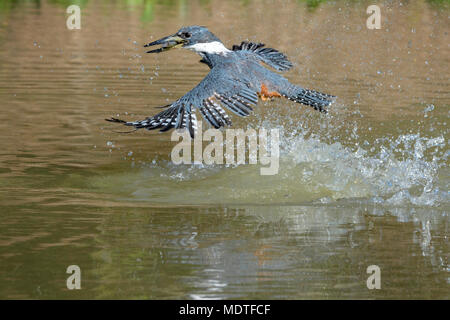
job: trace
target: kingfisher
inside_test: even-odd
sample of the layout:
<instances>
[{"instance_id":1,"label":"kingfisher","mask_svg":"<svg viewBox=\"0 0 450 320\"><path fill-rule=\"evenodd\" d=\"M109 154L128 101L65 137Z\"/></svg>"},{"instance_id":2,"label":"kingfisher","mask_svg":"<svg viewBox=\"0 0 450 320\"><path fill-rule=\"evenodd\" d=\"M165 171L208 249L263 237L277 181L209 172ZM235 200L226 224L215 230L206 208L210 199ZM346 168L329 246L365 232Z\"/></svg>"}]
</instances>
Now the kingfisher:
<instances>
[{"instance_id":1,"label":"kingfisher","mask_svg":"<svg viewBox=\"0 0 450 320\"><path fill-rule=\"evenodd\" d=\"M150 130L159 129L163 132L173 129L187 129L193 139L197 130L197 122L196 111L198 110L204 119L213 127L217 129L232 125L231 120L225 109L239 116L244 117L249 116L260 99L264 101L274 98L282 97L313 108L318 111L326 113L327 108L334 100L335 96L304 88L293 84L278 73L267 68L264 64L280 72L288 70L293 66L286 55L275 49L266 47L263 43L256 43L245 41L238 45L234 45L229 49L211 32L204 26L189 26L182 28L174 34L147 44L143 47L161 46L146 53L154 53L164 52L174 48L183 48L193 50L201 56L200 62L206 64L210 69L209 73L196 87L174 102L162 107L163 111L143 120L133 121L126 121L116 118L104 119L111 122L121 123L139 129L144 128Z\"/></svg>"}]
</instances>

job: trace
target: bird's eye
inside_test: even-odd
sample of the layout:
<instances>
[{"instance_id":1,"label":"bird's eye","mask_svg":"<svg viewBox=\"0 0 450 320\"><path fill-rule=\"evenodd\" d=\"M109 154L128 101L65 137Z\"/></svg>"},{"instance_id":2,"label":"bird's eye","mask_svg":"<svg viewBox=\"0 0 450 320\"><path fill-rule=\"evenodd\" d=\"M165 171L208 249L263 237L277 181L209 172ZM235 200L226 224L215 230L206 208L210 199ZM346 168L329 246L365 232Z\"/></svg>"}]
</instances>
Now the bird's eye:
<instances>
[{"instance_id":1,"label":"bird's eye","mask_svg":"<svg viewBox=\"0 0 450 320\"><path fill-rule=\"evenodd\" d=\"M187 32L183 32L182 35L184 38L190 38L191 37L191 33Z\"/></svg>"}]
</instances>

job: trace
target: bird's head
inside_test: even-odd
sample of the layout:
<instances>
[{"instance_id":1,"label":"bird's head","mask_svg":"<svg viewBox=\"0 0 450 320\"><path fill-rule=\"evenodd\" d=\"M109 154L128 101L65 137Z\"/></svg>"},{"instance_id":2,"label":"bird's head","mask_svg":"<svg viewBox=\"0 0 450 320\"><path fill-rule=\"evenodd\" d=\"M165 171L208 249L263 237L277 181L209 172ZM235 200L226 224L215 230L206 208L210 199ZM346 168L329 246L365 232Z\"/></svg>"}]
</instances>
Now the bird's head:
<instances>
[{"instance_id":1,"label":"bird's head","mask_svg":"<svg viewBox=\"0 0 450 320\"><path fill-rule=\"evenodd\" d=\"M157 45L161 45L160 48L148 51L146 53L157 53L180 47L194 50L198 52L213 53L221 53L229 51L224 46L218 38L205 27L199 26L190 26L184 27L174 34L147 44L143 47L148 47Z\"/></svg>"}]
</instances>

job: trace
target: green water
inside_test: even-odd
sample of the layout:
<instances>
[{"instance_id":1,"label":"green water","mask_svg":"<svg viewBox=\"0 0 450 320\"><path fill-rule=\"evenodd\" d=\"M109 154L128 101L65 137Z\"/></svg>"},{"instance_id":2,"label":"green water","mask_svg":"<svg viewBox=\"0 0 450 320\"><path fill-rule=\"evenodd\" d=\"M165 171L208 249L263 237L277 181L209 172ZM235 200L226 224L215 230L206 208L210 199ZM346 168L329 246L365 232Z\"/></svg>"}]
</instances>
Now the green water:
<instances>
[{"instance_id":1,"label":"green water","mask_svg":"<svg viewBox=\"0 0 450 320\"><path fill-rule=\"evenodd\" d=\"M448 126L450 94L448 43L450 27L448 1L420 1L382 4L382 30L366 29L366 1L116 1L80 1L82 19L81 30L67 30L65 9L72 1L2 1L0 10L0 299L66 299L135 298L158 299L250 299L449 298L449 213ZM156 55L145 55L142 45L191 24L206 25L229 47L246 39L261 41L286 53L295 67L285 75L295 83L339 96L327 116L283 100L261 102L250 119L233 119L234 128L280 128L280 166L278 175L260 176L260 165L174 165L169 158L174 145L168 133L148 132L116 133L124 129L102 119L118 115L127 119L141 119L160 111L154 107L173 101L196 85L209 72L194 53L178 50ZM68 290L66 268L77 264L81 270L81 290ZM369 290L366 285L369 265L379 265L381 272L381 289Z\"/></svg>"}]
</instances>

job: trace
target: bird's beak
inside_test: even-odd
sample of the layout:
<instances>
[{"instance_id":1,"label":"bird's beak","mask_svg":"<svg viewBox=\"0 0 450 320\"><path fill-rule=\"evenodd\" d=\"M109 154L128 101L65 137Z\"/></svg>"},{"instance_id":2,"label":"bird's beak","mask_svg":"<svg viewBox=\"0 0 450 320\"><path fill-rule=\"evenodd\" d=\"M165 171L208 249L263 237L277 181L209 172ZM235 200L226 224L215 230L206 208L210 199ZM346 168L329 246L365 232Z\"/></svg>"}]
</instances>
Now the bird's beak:
<instances>
[{"instance_id":1,"label":"bird's beak","mask_svg":"<svg viewBox=\"0 0 450 320\"><path fill-rule=\"evenodd\" d=\"M169 50L173 48L179 47L186 43L186 40L176 35L173 35L166 37L150 43L144 45L144 47L148 47L156 45L162 45L160 48L148 51L145 53L157 53Z\"/></svg>"}]
</instances>

